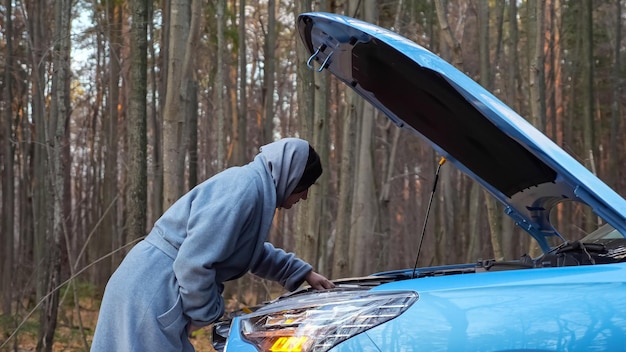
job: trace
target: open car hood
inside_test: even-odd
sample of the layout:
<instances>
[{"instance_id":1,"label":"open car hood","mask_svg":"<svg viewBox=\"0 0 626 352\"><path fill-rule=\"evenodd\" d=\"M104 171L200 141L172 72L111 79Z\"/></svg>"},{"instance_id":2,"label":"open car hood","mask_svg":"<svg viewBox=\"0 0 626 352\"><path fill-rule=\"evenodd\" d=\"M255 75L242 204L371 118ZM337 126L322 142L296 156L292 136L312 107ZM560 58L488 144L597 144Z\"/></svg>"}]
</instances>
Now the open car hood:
<instances>
[{"instance_id":1,"label":"open car hood","mask_svg":"<svg viewBox=\"0 0 626 352\"><path fill-rule=\"evenodd\" d=\"M382 112L397 125L422 137L450 162L482 185L506 207L506 213L535 238L545 253L550 249L546 238L559 235L549 221L551 207L564 200L572 200L586 203L595 213L622 233L626 235L626 201L552 141L488 91L451 65L419 45L393 32L359 20L335 14L315 12L300 15L297 22L300 37L312 56L306 64L318 71L327 70L345 83Z\"/></svg>"}]
</instances>

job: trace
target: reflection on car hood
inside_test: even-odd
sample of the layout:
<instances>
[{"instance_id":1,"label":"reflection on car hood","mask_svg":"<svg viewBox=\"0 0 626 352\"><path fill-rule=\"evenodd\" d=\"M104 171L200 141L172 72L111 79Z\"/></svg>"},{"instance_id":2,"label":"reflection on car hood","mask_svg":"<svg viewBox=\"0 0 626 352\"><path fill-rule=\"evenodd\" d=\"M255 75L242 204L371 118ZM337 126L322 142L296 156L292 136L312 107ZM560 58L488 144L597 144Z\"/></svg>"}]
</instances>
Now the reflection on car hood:
<instances>
[{"instance_id":1,"label":"reflection on car hood","mask_svg":"<svg viewBox=\"0 0 626 352\"><path fill-rule=\"evenodd\" d=\"M576 200L587 204L601 217L621 232L626 234L626 201L547 137L481 86L451 65L417 44L388 30L351 18L334 14L316 12L303 14L298 17L298 30L305 45L312 55L307 64L319 71L329 71L381 111L397 125L422 137L459 169L477 181L506 206L506 213L533 236L544 251L550 250L545 237L559 235L548 220L551 207L563 200Z\"/></svg>"}]
</instances>

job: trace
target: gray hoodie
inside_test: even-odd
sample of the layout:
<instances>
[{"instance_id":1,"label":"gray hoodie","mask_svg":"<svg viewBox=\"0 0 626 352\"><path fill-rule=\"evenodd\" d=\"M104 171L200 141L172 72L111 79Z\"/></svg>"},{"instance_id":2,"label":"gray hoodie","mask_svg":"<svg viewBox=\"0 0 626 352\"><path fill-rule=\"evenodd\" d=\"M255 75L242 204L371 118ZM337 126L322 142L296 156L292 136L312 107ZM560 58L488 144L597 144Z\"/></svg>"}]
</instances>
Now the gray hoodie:
<instances>
[{"instance_id":1,"label":"gray hoodie","mask_svg":"<svg viewBox=\"0 0 626 352\"><path fill-rule=\"evenodd\" d=\"M264 146L252 162L244 166L229 168L205 181L180 198L158 219L149 235L128 254L107 285L93 342L92 351L135 350L149 350L157 345L159 351L174 350L194 350L186 336L186 328L189 322L197 326L203 326L218 320L225 310L222 296L223 282L237 278L249 271L261 277L277 281L288 290L295 290L313 267L292 255L266 242L276 208L289 196L299 182L307 161L309 150L308 142L294 138L286 138Z\"/></svg>"}]
</instances>

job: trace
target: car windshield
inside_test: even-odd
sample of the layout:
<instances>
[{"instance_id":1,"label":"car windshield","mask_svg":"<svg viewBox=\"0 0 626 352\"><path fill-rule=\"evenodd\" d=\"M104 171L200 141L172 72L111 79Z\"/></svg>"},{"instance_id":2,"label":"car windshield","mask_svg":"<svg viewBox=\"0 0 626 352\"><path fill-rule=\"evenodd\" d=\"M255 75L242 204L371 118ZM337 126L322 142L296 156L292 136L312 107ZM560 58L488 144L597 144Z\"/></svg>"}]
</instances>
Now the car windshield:
<instances>
[{"instance_id":1,"label":"car windshield","mask_svg":"<svg viewBox=\"0 0 626 352\"><path fill-rule=\"evenodd\" d=\"M623 239L625 236L609 224L606 224L584 237L581 241L584 242L591 242L596 240L607 239Z\"/></svg>"}]
</instances>

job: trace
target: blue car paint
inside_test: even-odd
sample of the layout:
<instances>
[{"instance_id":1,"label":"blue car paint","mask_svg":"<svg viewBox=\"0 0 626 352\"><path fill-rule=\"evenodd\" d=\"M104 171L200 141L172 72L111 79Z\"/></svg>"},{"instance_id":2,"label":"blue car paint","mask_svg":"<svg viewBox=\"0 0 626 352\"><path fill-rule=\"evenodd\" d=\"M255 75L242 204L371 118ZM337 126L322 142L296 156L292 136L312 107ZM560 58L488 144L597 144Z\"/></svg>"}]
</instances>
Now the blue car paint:
<instances>
[{"instance_id":1,"label":"blue car paint","mask_svg":"<svg viewBox=\"0 0 626 352\"><path fill-rule=\"evenodd\" d=\"M233 319L226 346L225 351L255 352L259 352L253 345L243 340L240 329L239 330L240 323L240 319L241 318L237 317Z\"/></svg>"},{"instance_id":2,"label":"blue car paint","mask_svg":"<svg viewBox=\"0 0 626 352\"><path fill-rule=\"evenodd\" d=\"M394 282L376 287L372 291L391 290L414 290L419 293L419 300L399 317L366 332L374 342L384 350L403 351L499 351L538 350L561 351L626 351L626 263L589 266L516 270L475 274L424 278ZM343 351L340 345L334 351Z\"/></svg>"}]
</instances>

